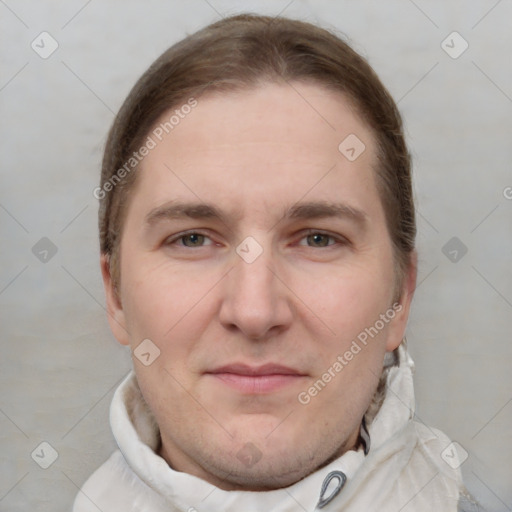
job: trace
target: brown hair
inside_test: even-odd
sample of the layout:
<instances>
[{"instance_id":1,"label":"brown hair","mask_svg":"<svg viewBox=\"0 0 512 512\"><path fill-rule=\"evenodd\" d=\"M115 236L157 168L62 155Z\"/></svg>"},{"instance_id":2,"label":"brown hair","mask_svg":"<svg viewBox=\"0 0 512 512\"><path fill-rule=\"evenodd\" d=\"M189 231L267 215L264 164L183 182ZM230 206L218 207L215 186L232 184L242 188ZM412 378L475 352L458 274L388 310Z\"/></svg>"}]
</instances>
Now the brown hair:
<instances>
[{"instance_id":1,"label":"brown hair","mask_svg":"<svg viewBox=\"0 0 512 512\"><path fill-rule=\"evenodd\" d=\"M102 166L99 217L100 247L102 253L108 256L114 286L119 284L119 248L124 216L137 172L119 172L141 145L158 119L168 110L193 97L209 91L226 91L251 87L264 83L280 81L312 82L342 93L353 102L357 112L373 131L376 142L377 163L376 167L377 183L394 249L397 291L399 292L414 249L416 229L411 179L410 158L404 139L401 117L393 100L369 64L346 43L334 34L308 23L288 19L253 15L237 15L210 25L171 47L158 58L137 82L122 106L109 133Z\"/></svg>"}]
</instances>

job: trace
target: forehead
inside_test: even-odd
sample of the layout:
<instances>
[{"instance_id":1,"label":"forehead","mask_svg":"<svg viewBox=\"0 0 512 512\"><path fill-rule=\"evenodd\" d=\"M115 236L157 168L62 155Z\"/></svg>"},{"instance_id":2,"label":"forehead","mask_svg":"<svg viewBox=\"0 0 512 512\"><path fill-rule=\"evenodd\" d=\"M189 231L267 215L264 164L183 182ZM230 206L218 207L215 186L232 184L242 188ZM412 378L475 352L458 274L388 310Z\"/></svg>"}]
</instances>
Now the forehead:
<instances>
[{"instance_id":1,"label":"forehead","mask_svg":"<svg viewBox=\"0 0 512 512\"><path fill-rule=\"evenodd\" d=\"M307 146L318 145L328 150L337 150L339 143L349 134L356 135L371 146L373 142L370 128L361 120L352 101L343 92L337 92L315 83L290 82L290 83L268 83L253 87L231 91L206 93L195 99L196 107L188 108L189 100L185 99L179 104L163 114L152 129L152 135L156 137L157 141L172 144L190 143L206 151L210 145L218 146L223 143L228 145L245 144L245 152L249 151L248 145L262 143L273 146L274 156L278 155L279 145L286 153L285 143L304 147L304 142L308 141ZM189 138L193 131L193 139ZM303 153L308 153L305 147Z\"/></svg>"},{"instance_id":2,"label":"forehead","mask_svg":"<svg viewBox=\"0 0 512 512\"><path fill-rule=\"evenodd\" d=\"M155 145L140 164L134 198L153 208L174 198L213 201L224 201L225 205L241 211L252 200L252 207L271 208L284 201L290 206L304 195L319 194L323 200L334 200L355 193L374 192L374 141L370 128L363 123L346 97L316 84L292 83L288 84L266 84L252 89L209 94L198 97L193 108L183 107L192 103L186 101L163 114L148 135Z\"/></svg>"}]
</instances>

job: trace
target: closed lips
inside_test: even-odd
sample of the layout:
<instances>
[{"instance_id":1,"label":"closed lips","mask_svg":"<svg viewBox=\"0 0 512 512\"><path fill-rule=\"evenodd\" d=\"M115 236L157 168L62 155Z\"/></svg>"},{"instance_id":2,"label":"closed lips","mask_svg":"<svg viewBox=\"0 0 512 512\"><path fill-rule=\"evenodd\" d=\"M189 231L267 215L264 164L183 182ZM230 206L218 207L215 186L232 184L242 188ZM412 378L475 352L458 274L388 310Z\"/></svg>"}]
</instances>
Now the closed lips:
<instances>
[{"instance_id":1,"label":"closed lips","mask_svg":"<svg viewBox=\"0 0 512 512\"><path fill-rule=\"evenodd\" d=\"M260 366L250 366L243 364L236 363L234 364L226 365L206 373L217 379L221 384L233 389L242 394L254 395L255 394L267 394L278 391L297 382L307 375L295 369L280 365L271 363Z\"/></svg>"},{"instance_id":2,"label":"closed lips","mask_svg":"<svg viewBox=\"0 0 512 512\"><path fill-rule=\"evenodd\" d=\"M271 363L256 367L250 366L243 364L236 363L223 366L207 372L205 373L218 374L233 374L257 377L257 376L280 375L288 375L305 376L306 374L294 369L284 366Z\"/></svg>"}]
</instances>

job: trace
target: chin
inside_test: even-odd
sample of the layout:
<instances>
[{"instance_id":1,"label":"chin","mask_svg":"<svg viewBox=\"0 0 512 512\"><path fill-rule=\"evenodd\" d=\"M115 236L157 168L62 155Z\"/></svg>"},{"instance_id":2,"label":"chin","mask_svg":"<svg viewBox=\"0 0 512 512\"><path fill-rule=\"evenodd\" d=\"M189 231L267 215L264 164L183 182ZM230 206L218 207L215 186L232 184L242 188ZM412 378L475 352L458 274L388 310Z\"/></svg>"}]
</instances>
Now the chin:
<instances>
[{"instance_id":1,"label":"chin","mask_svg":"<svg viewBox=\"0 0 512 512\"><path fill-rule=\"evenodd\" d=\"M222 458L218 457L218 450L210 454L203 467L206 472L215 477L215 485L225 490L268 491L290 486L301 480L338 457L347 450L347 443L342 441L326 444L321 441L315 443L308 439L301 442L294 438L293 434L277 436L273 439L274 433L267 440L264 435L259 439L240 445L233 451L226 449Z\"/></svg>"},{"instance_id":2,"label":"chin","mask_svg":"<svg viewBox=\"0 0 512 512\"><path fill-rule=\"evenodd\" d=\"M316 466L312 465L310 469L306 468L303 464L288 460L288 463L283 464L283 459L274 461L268 460L264 463L256 464L250 468L243 465L238 465L235 470L231 464L230 473L226 477L226 471L219 468L210 468L209 471L219 479L216 483L217 487L226 490L263 491L267 491L274 490L290 486L304 478L316 470ZM291 465L298 469L291 470Z\"/></svg>"}]
</instances>

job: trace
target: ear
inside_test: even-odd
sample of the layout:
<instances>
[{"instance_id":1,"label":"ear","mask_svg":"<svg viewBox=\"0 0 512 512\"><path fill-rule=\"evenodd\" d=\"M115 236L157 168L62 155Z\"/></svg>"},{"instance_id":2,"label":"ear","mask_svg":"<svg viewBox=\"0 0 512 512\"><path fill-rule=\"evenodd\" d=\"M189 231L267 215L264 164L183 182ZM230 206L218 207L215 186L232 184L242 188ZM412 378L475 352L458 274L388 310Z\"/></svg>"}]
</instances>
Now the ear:
<instances>
[{"instance_id":1,"label":"ear","mask_svg":"<svg viewBox=\"0 0 512 512\"><path fill-rule=\"evenodd\" d=\"M415 249L411 254L410 259L410 263L404 278L399 302L392 305L396 315L390 323L386 347L386 351L392 351L400 345L404 338L412 300L416 286L417 276L417 253Z\"/></svg>"},{"instance_id":2,"label":"ear","mask_svg":"<svg viewBox=\"0 0 512 512\"><path fill-rule=\"evenodd\" d=\"M126 326L125 317L121 302L113 282L110 269L109 259L109 255L105 254L101 254L100 263L102 275L106 298L106 302L109 325L114 335L118 342L124 345L129 345L129 338Z\"/></svg>"}]
</instances>

